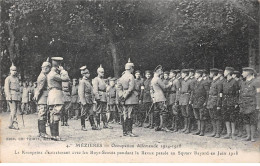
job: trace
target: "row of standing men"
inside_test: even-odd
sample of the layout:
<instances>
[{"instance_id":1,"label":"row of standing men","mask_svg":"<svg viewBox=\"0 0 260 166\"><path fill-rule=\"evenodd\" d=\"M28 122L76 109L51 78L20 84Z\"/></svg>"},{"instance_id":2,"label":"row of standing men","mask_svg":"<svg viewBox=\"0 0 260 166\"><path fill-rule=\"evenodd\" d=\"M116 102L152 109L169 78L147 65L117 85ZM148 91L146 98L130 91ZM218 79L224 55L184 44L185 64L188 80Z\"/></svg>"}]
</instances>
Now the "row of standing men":
<instances>
[{"instance_id":1,"label":"row of standing men","mask_svg":"<svg viewBox=\"0 0 260 166\"><path fill-rule=\"evenodd\" d=\"M68 115L66 110L72 105L74 110L79 110L79 102L80 104L80 117L82 130L86 132L85 120L87 117L93 130L101 130L100 123L102 119L104 128L110 128L106 114L108 109L112 112L118 111L122 120L123 136L137 137L133 134L132 129L134 121L140 128L149 116L149 123L145 128L155 128L155 131L160 131L175 132L180 131L187 134L191 132L191 128L197 125L197 130L192 134L203 136L205 132L205 120L211 120L213 131L211 137L220 138L224 123L225 125L227 134L222 138L228 139L229 138L236 139L236 126L242 134L244 125L247 133L245 140L255 141L254 137L257 120L257 116L259 109L259 85L254 77L255 71L251 68L243 68L243 74L244 80L238 78L238 74L232 67L228 67L223 71L215 68L210 70L209 77L204 70L183 69L182 71L178 70L172 70L169 72L163 72L162 66L158 65L153 72L154 74L153 79L151 70L145 72L146 81L140 77L141 71L135 71L136 79L132 74L134 70L134 64L129 61L125 66L125 71L117 81L115 78L109 80L109 86L104 79L104 70L101 65L97 70L98 76L90 82L90 73L86 66L80 68L82 76L77 87L75 83L70 92L68 73L59 65L63 58L57 57L52 57L52 68L50 62L44 62L42 66L42 71L37 80L37 89L34 98L37 102L38 116L38 128L41 137L57 140L64 140L59 135L59 120L61 119L63 123L67 124ZM46 132L45 127L49 112L51 138ZM11 119L9 128L18 129L13 125L14 119L11 111ZM13 86L9 77L6 81L5 89L9 83L9 88ZM11 73L17 69L13 66L9 69ZM9 101L10 106L14 103Z\"/></svg>"}]
</instances>

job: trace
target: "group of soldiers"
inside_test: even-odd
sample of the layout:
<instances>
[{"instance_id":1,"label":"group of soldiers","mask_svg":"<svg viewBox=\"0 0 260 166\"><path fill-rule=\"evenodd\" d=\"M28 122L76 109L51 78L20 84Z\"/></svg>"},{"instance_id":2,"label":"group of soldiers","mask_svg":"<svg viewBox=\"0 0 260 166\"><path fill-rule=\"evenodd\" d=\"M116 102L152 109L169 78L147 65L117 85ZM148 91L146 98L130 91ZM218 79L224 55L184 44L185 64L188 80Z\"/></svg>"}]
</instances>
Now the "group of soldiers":
<instances>
[{"instance_id":1,"label":"group of soldiers","mask_svg":"<svg viewBox=\"0 0 260 166\"><path fill-rule=\"evenodd\" d=\"M72 85L67 71L61 65L63 58L59 57L52 57L52 65L47 61L42 63L42 71L38 77L33 99L37 104L39 137L48 138L58 141L65 140L59 136L59 120L62 126L68 126L69 109L74 113L75 117L80 117L80 122L82 131L88 131L85 122L88 119L92 130L101 130L101 120L103 123L102 128L113 129L109 124L109 119L119 120L122 125L123 132L123 136L138 137L133 132L133 124L139 127L149 128L158 131L190 133L194 135L205 136L205 129L210 126L206 122L211 121L210 129L213 130L209 137L220 138L222 133L227 133L221 138L228 139L233 139L244 136L246 141L255 141L255 137L260 101L260 89L259 80L256 79L256 73L254 69L249 67L243 68L242 74L230 67L226 67L224 71L220 69L212 68L208 74L206 70L200 69L196 70L192 69L188 69L164 71L161 65L157 66L153 71L145 70L145 80L141 76L141 71L138 70L134 71L134 64L129 60L125 65L125 70L120 78L114 78L104 79L104 69L101 65L97 70L97 75L92 81L90 78L90 73L86 66L82 66L80 69L82 77L77 84L77 78L72 78ZM5 93L10 109L10 118L9 129L19 129L16 115L18 108L20 91L16 68L13 64L10 68L10 74L5 81ZM46 123L49 123L51 135L46 134ZM247 135L242 135L245 129ZM147 121L148 125L144 126Z\"/></svg>"}]
</instances>

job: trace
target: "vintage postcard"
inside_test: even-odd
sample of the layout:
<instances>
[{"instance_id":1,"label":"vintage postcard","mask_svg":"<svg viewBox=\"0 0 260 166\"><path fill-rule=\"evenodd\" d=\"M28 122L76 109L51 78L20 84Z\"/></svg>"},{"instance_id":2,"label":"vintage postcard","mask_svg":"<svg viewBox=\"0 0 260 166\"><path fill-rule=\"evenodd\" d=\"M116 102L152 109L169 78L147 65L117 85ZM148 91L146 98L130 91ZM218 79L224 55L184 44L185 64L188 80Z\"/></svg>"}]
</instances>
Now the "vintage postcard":
<instances>
[{"instance_id":1,"label":"vintage postcard","mask_svg":"<svg viewBox=\"0 0 260 166\"><path fill-rule=\"evenodd\" d=\"M110 0L0 0L0 38L1 42L0 51L0 86L0 163L7 163L260 163L260 118L259 114L260 98L260 66L259 1L254 0Z\"/></svg>"}]
</instances>

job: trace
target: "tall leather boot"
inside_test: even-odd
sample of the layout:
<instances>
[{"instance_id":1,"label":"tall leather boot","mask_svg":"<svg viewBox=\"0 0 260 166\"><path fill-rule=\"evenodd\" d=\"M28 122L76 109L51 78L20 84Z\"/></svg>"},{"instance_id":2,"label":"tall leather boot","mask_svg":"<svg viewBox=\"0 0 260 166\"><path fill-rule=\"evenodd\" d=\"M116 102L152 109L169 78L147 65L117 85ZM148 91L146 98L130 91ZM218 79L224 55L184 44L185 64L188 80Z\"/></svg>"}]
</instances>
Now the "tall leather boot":
<instances>
[{"instance_id":1,"label":"tall leather boot","mask_svg":"<svg viewBox=\"0 0 260 166\"><path fill-rule=\"evenodd\" d=\"M211 134L207 137L215 137L216 133L216 122L213 118L211 121L213 129L212 134Z\"/></svg>"},{"instance_id":2,"label":"tall leather boot","mask_svg":"<svg viewBox=\"0 0 260 166\"><path fill-rule=\"evenodd\" d=\"M153 129L154 127L154 113L152 113L150 114L151 118L150 125L152 125L148 128Z\"/></svg>"},{"instance_id":3,"label":"tall leather boot","mask_svg":"<svg viewBox=\"0 0 260 166\"><path fill-rule=\"evenodd\" d=\"M167 132L171 132L170 131L167 127L167 117L168 119L167 114L163 114L162 117L162 129Z\"/></svg>"},{"instance_id":4,"label":"tall leather boot","mask_svg":"<svg viewBox=\"0 0 260 166\"><path fill-rule=\"evenodd\" d=\"M236 140L235 131L236 127L235 129L235 123L233 122L231 122L231 134L232 132L231 138L234 140Z\"/></svg>"},{"instance_id":5,"label":"tall leather boot","mask_svg":"<svg viewBox=\"0 0 260 166\"><path fill-rule=\"evenodd\" d=\"M50 128L51 135L53 138L55 134L53 122L49 124Z\"/></svg>"},{"instance_id":6,"label":"tall leather boot","mask_svg":"<svg viewBox=\"0 0 260 166\"><path fill-rule=\"evenodd\" d=\"M124 120L124 118L122 118L122 126L123 132L123 136L126 136L127 134L127 127L126 126L127 120Z\"/></svg>"},{"instance_id":7,"label":"tall leather boot","mask_svg":"<svg viewBox=\"0 0 260 166\"><path fill-rule=\"evenodd\" d=\"M154 115L155 129L155 131L160 131L161 130L160 127L160 117L159 112L155 112Z\"/></svg>"},{"instance_id":8,"label":"tall leather boot","mask_svg":"<svg viewBox=\"0 0 260 166\"><path fill-rule=\"evenodd\" d=\"M64 116L64 120L65 124L63 125L68 126L69 126L68 123L68 111L66 109L66 112Z\"/></svg>"},{"instance_id":9,"label":"tall leather boot","mask_svg":"<svg viewBox=\"0 0 260 166\"><path fill-rule=\"evenodd\" d=\"M246 141L250 141L251 135L251 129L249 124L247 124L245 125L247 136L245 139L242 140Z\"/></svg>"},{"instance_id":10,"label":"tall leather boot","mask_svg":"<svg viewBox=\"0 0 260 166\"><path fill-rule=\"evenodd\" d=\"M39 136L41 136L41 123L39 119L38 121L38 128Z\"/></svg>"},{"instance_id":11,"label":"tall leather boot","mask_svg":"<svg viewBox=\"0 0 260 166\"><path fill-rule=\"evenodd\" d=\"M85 115L81 116L81 130L83 131L87 131L87 130L85 126Z\"/></svg>"},{"instance_id":12,"label":"tall leather boot","mask_svg":"<svg viewBox=\"0 0 260 166\"><path fill-rule=\"evenodd\" d=\"M100 116L99 112L96 116L97 125L97 129L100 130L101 129L100 126Z\"/></svg>"},{"instance_id":13,"label":"tall leather boot","mask_svg":"<svg viewBox=\"0 0 260 166\"><path fill-rule=\"evenodd\" d=\"M89 116L89 121L92 128L92 130L97 130L97 128L94 121L94 116L92 115Z\"/></svg>"},{"instance_id":14,"label":"tall leather boot","mask_svg":"<svg viewBox=\"0 0 260 166\"><path fill-rule=\"evenodd\" d=\"M201 121L199 120L197 120L197 130L194 134L193 132L193 135L199 135L200 133L201 125Z\"/></svg>"},{"instance_id":15,"label":"tall leather boot","mask_svg":"<svg viewBox=\"0 0 260 166\"><path fill-rule=\"evenodd\" d=\"M220 120L217 120L216 123L216 133L215 138L220 138L221 127L221 123Z\"/></svg>"},{"instance_id":16,"label":"tall leather boot","mask_svg":"<svg viewBox=\"0 0 260 166\"><path fill-rule=\"evenodd\" d=\"M137 135L132 132L133 122L132 118L129 118L128 121L128 135L131 137L137 137Z\"/></svg>"},{"instance_id":17,"label":"tall leather boot","mask_svg":"<svg viewBox=\"0 0 260 166\"><path fill-rule=\"evenodd\" d=\"M230 139L231 137L231 126L230 122L225 122L226 126L227 134L222 138L225 139Z\"/></svg>"},{"instance_id":18,"label":"tall leather boot","mask_svg":"<svg viewBox=\"0 0 260 166\"><path fill-rule=\"evenodd\" d=\"M251 142L255 142L256 141L254 137L255 135L256 130L256 126L255 125L251 125L250 127L251 133Z\"/></svg>"},{"instance_id":19,"label":"tall leather boot","mask_svg":"<svg viewBox=\"0 0 260 166\"><path fill-rule=\"evenodd\" d=\"M204 136L205 130L205 121L203 119L201 122L201 127L199 136Z\"/></svg>"},{"instance_id":20,"label":"tall leather boot","mask_svg":"<svg viewBox=\"0 0 260 166\"><path fill-rule=\"evenodd\" d=\"M185 132L187 129L188 118L186 117L184 117L184 127L181 131L181 132Z\"/></svg>"},{"instance_id":21,"label":"tall leather boot","mask_svg":"<svg viewBox=\"0 0 260 166\"><path fill-rule=\"evenodd\" d=\"M46 134L46 125L45 127L46 121L44 120L40 120L40 123L41 133Z\"/></svg>"},{"instance_id":22,"label":"tall leather boot","mask_svg":"<svg viewBox=\"0 0 260 166\"><path fill-rule=\"evenodd\" d=\"M161 128L162 130L163 126L163 116L161 115L159 116L160 120L160 123L159 128Z\"/></svg>"},{"instance_id":23,"label":"tall leather boot","mask_svg":"<svg viewBox=\"0 0 260 166\"><path fill-rule=\"evenodd\" d=\"M189 134L191 129L191 118L189 118L191 117L187 118L187 130L186 128L185 134Z\"/></svg>"}]
</instances>

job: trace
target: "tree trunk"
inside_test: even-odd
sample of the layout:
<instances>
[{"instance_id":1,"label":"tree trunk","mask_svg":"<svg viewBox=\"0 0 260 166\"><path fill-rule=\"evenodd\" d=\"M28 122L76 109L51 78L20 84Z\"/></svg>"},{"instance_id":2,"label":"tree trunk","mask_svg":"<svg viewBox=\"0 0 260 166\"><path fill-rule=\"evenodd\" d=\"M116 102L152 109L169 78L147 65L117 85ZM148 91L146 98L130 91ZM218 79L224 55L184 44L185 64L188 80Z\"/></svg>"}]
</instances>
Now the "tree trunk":
<instances>
[{"instance_id":1,"label":"tree trunk","mask_svg":"<svg viewBox=\"0 0 260 166\"><path fill-rule=\"evenodd\" d=\"M109 48L110 48L113 61L113 67L114 73L114 77L117 77L118 79L119 75L119 62L118 55L117 55L115 43L113 42L112 37L109 37Z\"/></svg>"},{"instance_id":2,"label":"tree trunk","mask_svg":"<svg viewBox=\"0 0 260 166\"><path fill-rule=\"evenodd\" d=\"M258 70L257 68L258 71L256 72L260 72L260 1L258 1L258 29L259 27L258 32L259 37L258 40Z\"/></svg>"},{"instance_id":3,"label":"tree trunk","mask_svg":"<svg viewBox=\"0 0 260 166\"><path fill-rule=\"evenodd\" d=\"M10 42L8 46L9 56L10 56L10 60L13 61L15 57L14 53L14 49L15 43L14 45L15 41L14 30L11 26L11 22L10 21L6 24L8 25L8 30L9 34Z\"/></svg>"}]
</instances>

